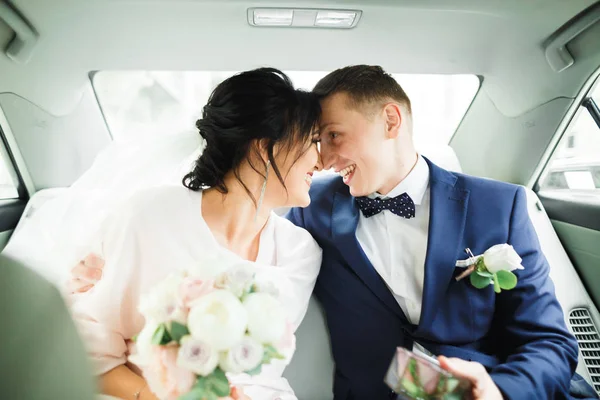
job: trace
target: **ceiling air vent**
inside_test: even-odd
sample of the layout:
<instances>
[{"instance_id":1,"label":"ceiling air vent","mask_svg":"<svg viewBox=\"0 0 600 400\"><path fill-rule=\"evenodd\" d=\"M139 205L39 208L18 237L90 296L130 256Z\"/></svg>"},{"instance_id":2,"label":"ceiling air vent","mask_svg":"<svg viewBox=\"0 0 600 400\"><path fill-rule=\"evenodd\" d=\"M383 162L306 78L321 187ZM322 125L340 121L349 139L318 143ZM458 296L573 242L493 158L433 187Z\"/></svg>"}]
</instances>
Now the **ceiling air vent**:
<instances>
[{"instance_id":1,"label":"ceiling air vent","mask_svg":"<svg viewBox=\"0 0 600 400\"><path fill-rule=\"evenodd\" d=\"M571 311L569 315L569 323L577 340L586 366L596 392L600 395L600 336L595 326L588 310L584 308L578 308Z\"/></svg>"}]
</instances>

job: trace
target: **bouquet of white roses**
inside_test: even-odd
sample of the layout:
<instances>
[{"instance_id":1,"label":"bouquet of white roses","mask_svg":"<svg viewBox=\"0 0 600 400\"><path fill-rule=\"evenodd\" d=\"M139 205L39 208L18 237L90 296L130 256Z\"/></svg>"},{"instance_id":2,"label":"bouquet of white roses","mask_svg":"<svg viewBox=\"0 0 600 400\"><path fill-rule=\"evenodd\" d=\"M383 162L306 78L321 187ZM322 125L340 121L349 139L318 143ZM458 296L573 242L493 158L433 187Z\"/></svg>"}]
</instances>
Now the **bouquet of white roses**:
<instances>
[{"instance_id":1,"label":"bouquet of white roses","mask_svg":"<svg viewBox=\"0 0 600 400\"><path fill-rule=\"evenodd\" d=\"M151 391L161 399L200 400L212 400L230 396L231 387L226 373L241 373L258 374L262 366L273 359L282 358L281 349L288 345L293 334L285 316L285 311L277 299L276 287L257 283L253 273L246 267L235 267L212 279L200 280L188 274L173 274L156 286L140 301L140 311L145 318L145 326L135 340L135 353L130 356L130 360L140 367Z\"/></svg>"}]
</instances>

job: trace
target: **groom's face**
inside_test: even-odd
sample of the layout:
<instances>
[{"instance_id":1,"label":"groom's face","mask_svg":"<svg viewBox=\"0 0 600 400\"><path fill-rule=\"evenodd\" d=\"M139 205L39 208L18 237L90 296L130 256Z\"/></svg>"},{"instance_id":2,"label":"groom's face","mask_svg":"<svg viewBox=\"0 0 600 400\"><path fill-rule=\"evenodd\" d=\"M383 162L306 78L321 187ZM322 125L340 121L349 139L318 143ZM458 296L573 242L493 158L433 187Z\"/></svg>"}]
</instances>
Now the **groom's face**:
<instances>
[{"instance_id":1,"label":"groom's face","mask_svg":"<svg viewBox=\"0 0 600 400\"><path fill-rule=\"evenodd\" d=\"M341 92L329 96L322 100L322 119L320 124L321 154L324 169L333 169L342 176L345 184L349 186L352 196L364 196L378 191L385 183L389 160L393 155L390 144L386 139L384 113L375 106L371 109L360 110L350 102L347 93Z\"/></svg>"}]
</instances>

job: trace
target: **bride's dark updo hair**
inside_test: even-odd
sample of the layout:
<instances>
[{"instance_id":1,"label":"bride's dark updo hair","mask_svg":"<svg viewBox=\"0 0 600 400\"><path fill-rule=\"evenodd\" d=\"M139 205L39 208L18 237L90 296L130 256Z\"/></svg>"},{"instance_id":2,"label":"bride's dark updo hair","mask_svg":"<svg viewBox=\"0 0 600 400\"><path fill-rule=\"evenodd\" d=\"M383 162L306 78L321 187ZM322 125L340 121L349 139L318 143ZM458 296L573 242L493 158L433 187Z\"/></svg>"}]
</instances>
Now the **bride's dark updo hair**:
<instances>
[{"instance_id":1,"label":"bride's dark updo hair","mask_svg":"<svg viewBox=\"0 0 600 400\"><path fill-rule=\"evenodd\" d=\"M200 134L207 142L202 154L195 163L194 169L183 178L183 186L196 191L205 188L214 188L225 194L228 190L224 181L226 174L232 172L248 193L254 199L250 191L240 179L239 168L243 160L248 160L253 169L264 176L266 169L266 162L259 165L252 161L261 160L259 149L255 144L260 143L264 146L273 171L284 186L284 180L274 158L274 146L280 145L281 151L297 159L310 148L312 132L317 126L321 111L318 98L312 93L295 89L289 77L279 70L272 68L262 68L240 73L225 80L215 88L202 112L202 117L196 124ZM250 152L255 150L257 157L249 157Z\"/></svg>"}]
</instances>

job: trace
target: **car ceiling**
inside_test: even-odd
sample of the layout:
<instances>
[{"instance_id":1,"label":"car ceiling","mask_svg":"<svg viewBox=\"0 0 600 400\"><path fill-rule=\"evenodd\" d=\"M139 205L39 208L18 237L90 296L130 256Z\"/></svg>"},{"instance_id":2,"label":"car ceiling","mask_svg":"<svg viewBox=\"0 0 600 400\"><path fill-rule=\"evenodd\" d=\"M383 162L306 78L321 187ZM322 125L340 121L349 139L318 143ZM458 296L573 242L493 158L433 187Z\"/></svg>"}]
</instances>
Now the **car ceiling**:
<instances>
[{"instance_id":1,"label":"car ceiling","mask_svg":"<svg viewBox=\"0 0 600 400\"><path fill-rule=\"evenodd\" d=\"M484 88L497 108L506 116L518 115L554 98L573 97L600 62L600 50L586 51L598 41L590 40L581 44L581 55L574 66L557 75L545 60L543 43L564 23L593 4L596 0L463 0L287 1L121 0L19 0L12 2L39 33L39 41L29 62L24 66L0 54L0 92L16 93L55 115L65 115L75 107L89 81L89 72L97 70L241 70L269 64L284 70L306 70L327 71L346 65L361 63L379 64L389 71L397 73L470 73L482 76L485 82ZM352 30L250 27L246 20L247 7L263 7L361 9L363 14L358 26ZM0 22L0 44L8 43L11 35L10 30ZM600 27L596 26L591 38L600 38Z\"/></svg>"}]
</instances>

